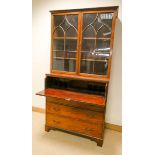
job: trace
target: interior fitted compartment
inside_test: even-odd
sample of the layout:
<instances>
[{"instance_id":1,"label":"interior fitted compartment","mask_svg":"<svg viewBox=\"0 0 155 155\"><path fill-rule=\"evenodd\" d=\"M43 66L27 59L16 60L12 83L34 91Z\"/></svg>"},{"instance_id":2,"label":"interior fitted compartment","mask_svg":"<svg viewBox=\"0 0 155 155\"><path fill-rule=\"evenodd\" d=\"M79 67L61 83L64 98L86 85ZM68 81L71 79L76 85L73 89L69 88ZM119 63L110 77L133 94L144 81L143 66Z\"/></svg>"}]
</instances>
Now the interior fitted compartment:
<instances>
[{"instance_id":1,"label":"interior fitted compartment","mask_svg":"<svg viewBox=\"0 0 155 155\"><path fill-rule=\"evenodd\" d=\"M47 76L45 79L45 89L50 88L61 89L65 90L69 90L77 92L85 93L89 94L93 94L105 96L106 92L106 85L105 83L101 83L97 82L87 81L71 79L61 78L55 77L51 77Z\"/></svg>"}]
</instances>

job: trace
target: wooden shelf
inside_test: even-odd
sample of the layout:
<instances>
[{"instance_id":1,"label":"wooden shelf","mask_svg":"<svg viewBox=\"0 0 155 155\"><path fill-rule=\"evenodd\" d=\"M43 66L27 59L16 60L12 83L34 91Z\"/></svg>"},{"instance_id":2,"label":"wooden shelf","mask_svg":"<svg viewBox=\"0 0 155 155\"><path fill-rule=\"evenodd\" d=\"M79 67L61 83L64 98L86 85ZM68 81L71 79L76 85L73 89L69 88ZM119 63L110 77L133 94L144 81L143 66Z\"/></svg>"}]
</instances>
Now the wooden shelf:
<instances>
[{"instance_id":1,"label":"wooden shelf","mask_svg":"<svg viewBox=\"0 0 155 155\"><path fill-rule=\"evenodd\" d=\"M108 77L104 77L99 75L97 75L94 77L88 76L84 76L84 74L81 75L83 76L79 75L73 74L75 75L71 74L66 74L56 73L52 73L50 74L46 74L46 76L55 77L61 78L72 79L82 80L87 81L91 81L104 83L108 83L109 82L109 78Z\"/></svg>"},{"instance_id":2,"label":"wooden shelf","mask_svg":"<svg viewBox=\"0 0 155 155\"><path fill-rule=\"evenodd\" d=\"M69 100L70 102L70 100L73 101L85 103L97 105L101 106L105 106L105 98L103 96L88 94L80 93L66 90L56 89L49 88L47 89L46 89L42 91L37 93L37 95L49 97L51 97L63 99L67 101Z\"/></svg>"},{"instance_id":3,"label":"wooden shelf","mask_svg":"<svg viewBox=\"0 0 155 155\"><path fill-rule=\"evenodd\" d=\"M62 50L51 50L54 52L77 52L75 51L70 51L64 50L66 51Z\"/></svg>"},{"instance_id":4,"label":"wooden shelf","mask_svg":"<svg viewBox=\"0 0 155 155\"><path fill-rule=\"evenodd\" d=\"M84 39L92 40L110 40L112 38L107 38L99 37L101 38L89 37L84 37L82 39L86 40ZM55 37L52 39L72 39L76 40L78 38L76 37L64 37L66 38L62 37Z\"/></svg>"},{"instance_id":5,"label":"wooden shelf","mask_svg":"<svg viewBox=\"0 0 155 155\"><path fill-rule=\"evenodd\" d=\"M99 51L103 53L101 54L109 54L110 56L110 52L109 51L107 52L103 51L105 52L101 51ZM90 51L81 51L81 53L88 53L86 52L91 53L93 52Z\"/></svg>"},{"instance_id":6,"label":"wooden shelf","mask_svg":"<svg viewBox=\"0 0 155 155\"><path fill-rule=\"evenodd\" d=\"M94 62L92 61L101 62L107 62L109 60L102 60L88 59L81 59L81 61L90 61ZM64 59L76 60L76 58L71 58L57 57L53 57L53 59L57 59L66 60Z\"/></svg>"},{"instance_id":7,"label":"wooden shelf","mask_svg":"<svg viewBox=\"0 0 155 155\"><path fill-rule=\"evenodd\" d=\"M109 60L100 60L88 59L81 59L81 61L86 61L99 62L107 62Z\"/></svg>"},{"instance_id":8,"label":"wooden shelf","mask_svg":"<svg viewBox=\"0 0 155 155\"><path fill-rule=\"evenodd\" d=\"M76 40L78 38L76 37L53 37L53 39L72 39Z\"/></svg>"},{"instance_id":9,"label":"wooden shelf","mask_svg":"<svg viewBox=\"0 0 155 155\"><path fill-rule=\"evenodd\" d=\"M53 59L59 59L63 60L67 59L72 60L76 60L76 58L70 58L58 57L53 57Z\"/></svg>"},{"instance_id":10,"label":"wooden shelf","mask_svg":"<svg viewBox=\"0 0 155 155\"><path fill-rule=\"evenodd\" d=\"M66 52L63 50L53 50L51 51L58 52Z\"/></svg>"},{"instance_id":11,"label":"wooden shelf","mask_svg":"<svg viewBox=\"0 0 155 155\"><path fill-rule=\"evenodd\" d=\"M89 37L84 37L81 39L87 40L85 39L92 40L110 40L112 38L101 38Z\"/></svg>"}]
</instances>

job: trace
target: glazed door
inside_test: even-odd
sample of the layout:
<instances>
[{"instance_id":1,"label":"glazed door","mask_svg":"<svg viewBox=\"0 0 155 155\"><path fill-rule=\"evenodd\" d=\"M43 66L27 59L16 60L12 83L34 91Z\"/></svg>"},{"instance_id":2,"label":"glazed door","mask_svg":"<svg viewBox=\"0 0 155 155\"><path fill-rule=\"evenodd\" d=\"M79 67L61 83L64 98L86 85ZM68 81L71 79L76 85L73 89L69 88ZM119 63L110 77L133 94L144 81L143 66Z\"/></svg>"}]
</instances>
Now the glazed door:
<instances>
[{"instance_id":1,"label":"glazed door","mask_svg":"<svg viewBox=\"0 0 155 155\"><path fill-rule=\"evenodd\" d=\"M99 75L107 75L108 67L108 63L110 55L110 45L112 30L112 25L113 13L84 13L83 15L82 34L82 43L80 57L80 73L84 74Z\"/></svg>"},{"instance_id":2,"label":"glazed door","mask_svg":"<svg viewBox=\"0 0 155 155\"><path fill-rule=\"evenodd\" d=\"M60 15L53 15L53 19L52 42L52 58L51 56L52 62L51 67L52 71L67 72L72 72L72 73L76 72L76 59L77 55L78 31L78 14L62 14Z\"/></svg>"}]
</instances>

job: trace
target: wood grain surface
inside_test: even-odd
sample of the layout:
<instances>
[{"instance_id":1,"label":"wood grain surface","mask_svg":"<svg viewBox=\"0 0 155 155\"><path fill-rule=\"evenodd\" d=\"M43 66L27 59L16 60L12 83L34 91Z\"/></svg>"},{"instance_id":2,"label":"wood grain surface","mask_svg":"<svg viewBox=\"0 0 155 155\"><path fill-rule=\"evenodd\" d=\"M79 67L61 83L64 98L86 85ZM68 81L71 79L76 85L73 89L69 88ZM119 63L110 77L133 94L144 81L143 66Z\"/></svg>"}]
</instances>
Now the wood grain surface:
<instances>
[{"instance_id":1,"label":"wood grain surface","mask_svg":"<svg viewBox=\"0 0 155 155\"><path fill-rule=\"evenodd\" d=\"M59 98L64 99L68 101L75 101L88 103L98 105L104 106L105 104L105 98L103 96L88 94L81 93L70 91L62 90L58 89L54 89L48 88L50 89L46 89L37 93L37 95L44 96Z\"/></svg>"}]
</instances>

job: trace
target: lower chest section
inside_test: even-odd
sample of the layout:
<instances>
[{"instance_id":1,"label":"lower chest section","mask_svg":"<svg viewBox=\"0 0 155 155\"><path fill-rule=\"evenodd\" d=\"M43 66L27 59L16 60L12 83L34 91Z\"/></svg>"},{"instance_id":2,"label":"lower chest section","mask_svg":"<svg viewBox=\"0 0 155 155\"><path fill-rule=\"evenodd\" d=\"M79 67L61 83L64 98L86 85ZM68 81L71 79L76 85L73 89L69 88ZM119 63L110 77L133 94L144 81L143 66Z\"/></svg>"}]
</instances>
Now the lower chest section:
<instances>
[{"instance_id":1,"label":"lower chest section","mask_svg":"<svg viewBox=\"0 0 155 155\"><path fill-rule=\"evenodd\" d=\"M91 137L95 137L100 138L103 136L104 118L104 109L99 111L88 110L88 109L84 107L85 105L81 108L72 106L71 107L69 102L67 105L64 105L59 102L60 103L54 102L49 102L47 99L46 101L46 124L47 126L61 129L72 132ZM73 105L72 102L71 105ZM70 102L72 101L67 101Z\"/></svg>"}]
</instances>

